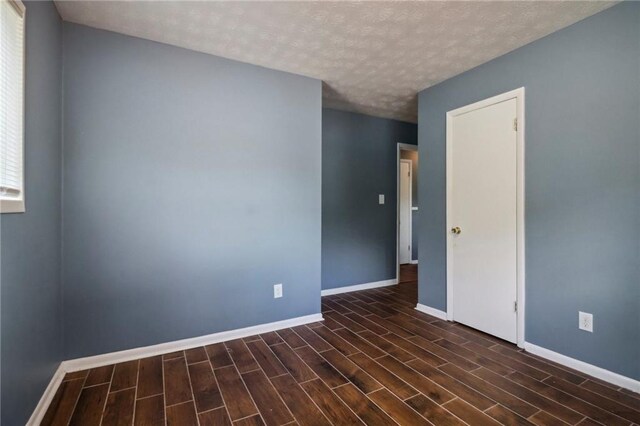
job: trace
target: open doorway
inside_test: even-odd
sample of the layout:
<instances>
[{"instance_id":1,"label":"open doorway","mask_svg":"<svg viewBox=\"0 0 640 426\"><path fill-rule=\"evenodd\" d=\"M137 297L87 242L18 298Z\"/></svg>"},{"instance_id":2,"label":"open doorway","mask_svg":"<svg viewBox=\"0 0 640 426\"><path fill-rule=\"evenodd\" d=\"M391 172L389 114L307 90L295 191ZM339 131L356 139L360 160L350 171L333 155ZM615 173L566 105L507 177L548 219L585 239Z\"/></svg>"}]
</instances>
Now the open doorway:
<instances>
[{"instance_id":1,"label":"open doorway","mask_svg":"<svg viewBox=\"0 0 640 426\"><path fill-rule=\"evenodd\" d=\"M417 221L418 207L418 146L398 143L397 148L397 271L398 283L417 282L418 254L417 236L414 225Z\"/></svg>"}]
</instances>

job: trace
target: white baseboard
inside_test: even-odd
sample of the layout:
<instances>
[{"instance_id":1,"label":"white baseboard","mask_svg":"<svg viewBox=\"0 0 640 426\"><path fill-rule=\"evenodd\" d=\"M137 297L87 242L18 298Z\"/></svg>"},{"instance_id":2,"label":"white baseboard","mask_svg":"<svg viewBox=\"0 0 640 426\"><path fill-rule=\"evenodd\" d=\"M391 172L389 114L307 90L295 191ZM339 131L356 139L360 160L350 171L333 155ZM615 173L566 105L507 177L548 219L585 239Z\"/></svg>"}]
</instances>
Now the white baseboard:
<instances>
[{"instance_id":1,"label":"white baseboard","mask_svg":"<svg viewBox=\"0 0 640 426\"><path fill-rule=\"evenodd\" d=\"M63 361L55 373L26 426L39 425L66 373L88 369L153 356L236 339L311 323L324 320L321 313L310 315L238 329L149 346L115 352L93 356Z\"/></svg>"},{"instance_id":2,"label":"white baseboard","mask_svg":"<svg viewBox=\"0 0 640 426\"><path fill-rule=\"evenodd\" d=\"M370 289L389 286L398 284L397 278L393 279L375 282L367 283L336 288L324 290L321 291L321 296L325 296L357 291Z\"/></svg>"},{"instance_id":3,"label":"white baseboard","mask_svg":"<svg viewBox=\"0 0 640 426\"><path fill-rule=\"evenodd\" d=\"M34 411L26 424L28 426L35 426L40 425L50 404L53 399L58 388L62 382L66 373L63 369L62 363L60 364L44 392Z\"/></svg>"},{"instance_id":4,"label":"white baseboard","mask_svg":"<svg viewBox=\"0 0 640 426\"><path fill-rule=\"evenodd\" d=\"M410 264L418 264L418 260L416 259L417 260L412 260L411 259Z\"/></svg>"},{"instance_id":5,"label":"white baseboard","mask_svg":"<svg viewBox=\"0 0 640 426\"><path fill-rule=\"evenodd\" d=\"M525 351L526 351L562 365L566 366L615 385L640 393L640 381L616 373L558 353L525 341L524 346Z\"/></svg>"},{"instance_id":6,"label":"white baseboard","mask_svg":"<svg viewBox=\"0 0 640 426\"><path fill-rule=\"evenodd\" d=\"M446 312L437 309L418 303L415 308L417 310L445 321L447 320L447 316Z\"/></svg>"},{"instance_id":7,"label":"white baseboard","mask_svg":"<svg viewBox=\"0 0 640 426\"><path fill-rule=\"evenodd\" d=\"M64 372L70 372L83 370L163 354L231 340L268 332L310 323L324 320L321 314L313 314L305 316L259 325L216 333L203 336L126 350L93 356L63 361Z\"/></svg>"}]
</instances>

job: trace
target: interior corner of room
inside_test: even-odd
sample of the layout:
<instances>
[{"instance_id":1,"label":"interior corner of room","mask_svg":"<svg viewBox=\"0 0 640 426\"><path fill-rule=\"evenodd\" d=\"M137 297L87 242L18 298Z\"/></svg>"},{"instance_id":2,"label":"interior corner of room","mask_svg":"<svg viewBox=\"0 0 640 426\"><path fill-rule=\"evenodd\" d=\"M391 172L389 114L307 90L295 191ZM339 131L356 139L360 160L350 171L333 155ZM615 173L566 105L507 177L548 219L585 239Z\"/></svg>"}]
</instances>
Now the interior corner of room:
<instances>
[{"instance_id":1,"label":"interior corner of room","mask_svg":"<svg viewBox=\"0 0 640 426\"><path fill-rule=\"evenodd\" d=\"M0 245L0 424L108 424L115 419L163 424L302 424L312 418L320 424L640 424L640 2L379 2L366 5L354 2L94 2L1 0Z\"/></svg>"}]
</instances>

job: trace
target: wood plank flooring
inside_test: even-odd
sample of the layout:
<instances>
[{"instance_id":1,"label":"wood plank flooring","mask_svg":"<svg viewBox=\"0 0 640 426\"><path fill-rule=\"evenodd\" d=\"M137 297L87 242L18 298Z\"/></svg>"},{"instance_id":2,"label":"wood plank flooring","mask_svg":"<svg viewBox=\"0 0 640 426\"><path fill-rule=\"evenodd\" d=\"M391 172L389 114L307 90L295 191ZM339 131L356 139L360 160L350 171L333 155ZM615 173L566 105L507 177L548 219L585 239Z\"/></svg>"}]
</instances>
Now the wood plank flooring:
<instances>
[{"instance_id":1,"label":"wood plank flooring","mask_svg":"<svg viewBox=\"0 0 640 426\"><path fill-rule=\"evenodd\" d=\"M323 297L322 305L325 321L212 345L70 374L66 376L45 416L44 425L284 425L397 425L500 425L640 425L640 394L633 393L521 351L513 345L458 324L445 322L415 310L417 292L415 280L395 286Z\"/></svg>"}]
</instances>

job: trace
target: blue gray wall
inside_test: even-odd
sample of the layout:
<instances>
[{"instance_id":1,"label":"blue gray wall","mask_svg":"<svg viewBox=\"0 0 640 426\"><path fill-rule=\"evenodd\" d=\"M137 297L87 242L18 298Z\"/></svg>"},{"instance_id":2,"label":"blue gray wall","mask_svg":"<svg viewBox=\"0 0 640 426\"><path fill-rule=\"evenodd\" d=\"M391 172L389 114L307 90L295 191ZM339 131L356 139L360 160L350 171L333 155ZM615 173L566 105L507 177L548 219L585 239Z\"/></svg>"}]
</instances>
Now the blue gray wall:
<instances>
[{"instance_id":1,"label":"blue gray wall","mask_svg":"<svg viewBox=\"0 0 640 426\"><path fill-rule=\"evenodd\" d=\"M1 303L1 403L2 409L0 421L3 425L17 425L26 423L62 358L60 263L61 195L61 155L62 23L52 2L28 2L26 20L25 157L26 213L0 215Z\"/></svg>"},{"instance_id":2,"label":"blue gray wall","mask_svg":"<svg viewBox=\"0 0 640 426\"><path fill-rule=\"evenodd\" d=\"M65 94L64 239L65 346L66 359L148 345L301 316L320 313L321 197L321 81L271 70L127 36L64 23L65 50L64 67ZM273 284L284 283L284 298L273 299Z\"/></svg>"},{"instance_id":3,"label":"blue gray wall","mask_svg":"<svg viewBox=\"0 0 640 426\"><path fill-rule=\"evenodd\" d=\"M323 108L322 127L322 289L330 289L345 286L392 279L396 276L396 179L397 143L417 144L417 126L414 124ZM385 205L378 205L378 194L385 194Z\"/></svg>"},{"instance_id":4,"label":"blue gray wall","mask_svg":"<svg viewBox=\"0 0 640 426\"><path fill-rule=\"evenodd\" d=\"M446 309L445 115L448 111L522 86L526 87L526 341L636 379L640 378L640 9L640 3L624 3L610 9L420 93L419 100L420 198L427 207L421 210L419 292L420 303L442 310ZM578 310L594 313L594 334L578 330Z\"/></svg>"}]
</instances>

